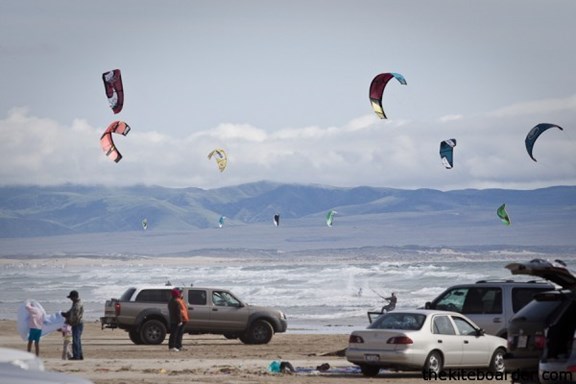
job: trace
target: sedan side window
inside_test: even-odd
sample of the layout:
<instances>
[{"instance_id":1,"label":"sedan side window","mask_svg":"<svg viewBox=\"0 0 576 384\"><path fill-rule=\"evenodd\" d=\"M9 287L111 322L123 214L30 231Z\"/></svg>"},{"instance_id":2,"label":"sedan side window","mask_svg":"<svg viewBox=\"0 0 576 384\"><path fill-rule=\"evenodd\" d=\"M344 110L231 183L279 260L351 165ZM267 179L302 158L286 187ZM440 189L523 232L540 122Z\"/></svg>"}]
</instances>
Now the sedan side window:
<instances>
[{"instance_id":1,"label":"sedan side window","mask_svg":"<svg viewBox=\"0 0 576 384\"><path fill-rule=\"evenodd\" d=\"M436 316L433 321L433 334L455 335L456 333L452 324L448 316Z\"/></svg>"},{"instance_id":2,"label":"sedan side window","mask_svg":"<svg viewBox=\"0 0 576 384\"><path fill-rule=\"evenodd\" d=\"M459 317L453 317L453 319L455 323L459 333L462 335L476 335L476 329L468 322L464 319Z\"/></svg>"}]
</instances>

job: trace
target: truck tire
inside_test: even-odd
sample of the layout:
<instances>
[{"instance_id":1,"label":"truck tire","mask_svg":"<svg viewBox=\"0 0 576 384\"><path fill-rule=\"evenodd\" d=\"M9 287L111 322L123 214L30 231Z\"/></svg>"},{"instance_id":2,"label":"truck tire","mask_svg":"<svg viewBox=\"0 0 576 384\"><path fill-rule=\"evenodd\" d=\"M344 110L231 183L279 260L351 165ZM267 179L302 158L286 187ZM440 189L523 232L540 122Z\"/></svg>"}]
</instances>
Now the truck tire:
<instances>
[{"instance_id":1,"label":"truck tire","mask_svg":"<svg viewBox=\"0 0 576 384\"><path fill-rule=\"evenodd\" d=\"M269 343L274 333L274 330L272 326L268 321L264 320L257 320L252 323L248 329L240 338L241 341L246 344L265 344Z\"/></svg>"},{"instance_id":2,"label":"truck tire","mask_svg":"<svg viewBox=\"0 0 576 384\"><path fill-rule=\"evenodd\" d=\"M235 333L224 333L223 336L227 339L233 340L234 339L238 339L240 335Z\"/></svg>"},{"instance_id":3,"label":"truck tire","mask_svg":"<svg viewBox=\"0 0 576 384\"><path fill-rule=\"evenodd\" d=\"M143 344L160 344L164 341L167 331L165 326L162 322L158 320L153 319L147 321L143 323L140 329L140 338Z\"/></svg>"},{"instance_id":4,"label":"truck tire","mask_svg":"<svg viewBox=\"0 0 576 384\"><path fill-rule=\"evenodd\" d=\"M129 337L132 342L137 345L139 345L143 344L142 340L138 331L133 329L129 331Z\"/></svg>"}]
</instances>

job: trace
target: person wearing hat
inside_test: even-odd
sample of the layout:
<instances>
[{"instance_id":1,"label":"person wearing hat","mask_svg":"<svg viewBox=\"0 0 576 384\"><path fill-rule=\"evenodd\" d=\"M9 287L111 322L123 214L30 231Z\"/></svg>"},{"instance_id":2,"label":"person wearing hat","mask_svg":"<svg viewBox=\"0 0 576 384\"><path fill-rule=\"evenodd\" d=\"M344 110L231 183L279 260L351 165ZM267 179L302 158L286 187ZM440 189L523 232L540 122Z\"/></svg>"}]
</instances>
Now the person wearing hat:
<instances>
[{"instance_id":1,"label":"person wearing hat","mask_svg":"<svg viewBox=\"0 0 576 384\"><path fill-rule=\"evenodd\" d=\"M72 356L69 360L83 360L83 355L81 341L81 337L83 330L83 306L79 298L79 294L76 290L72 290L67 297L72 301L72 307L66 312L61 312L62 316L66 319L66 323L72 327Z\"/></svg>"},{"instance_id":2,"label":"person wearing hat","mask_svg":"<svg viewBox=\"0 0 576 384\"><path fill-rule=\"evenodd\" d=\"M181 295L181 290L178 288L173 288L171 291L171 298L168 303L168 308L170 323L170 333L168 347L170 352L179 352L182 344L182 341L184 326L182 315L181 305L179 299Z\"/></svg>"}]
</instances>

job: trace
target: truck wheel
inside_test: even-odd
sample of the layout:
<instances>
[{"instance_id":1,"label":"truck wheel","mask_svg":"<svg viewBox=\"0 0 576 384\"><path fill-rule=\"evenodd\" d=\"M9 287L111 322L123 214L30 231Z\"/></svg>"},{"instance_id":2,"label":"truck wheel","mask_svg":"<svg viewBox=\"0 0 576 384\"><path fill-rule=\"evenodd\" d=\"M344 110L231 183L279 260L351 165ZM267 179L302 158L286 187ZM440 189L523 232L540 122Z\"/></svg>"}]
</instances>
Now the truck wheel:
<instances>
[{"instance_id":1,"label":"truck wheel","mask_svg":"<svg viewBox=\"0 0 576 384\"><path fill-rule=\"evenodd\" d=\"M224 333L223 336L227 339L238 339L239 337L239 335L235 333Z\"/></svg>"},{"instance_id":2,"label":"truck wheel","mask_svg":"<svg viewBox=\"0 0 576 384\"><path fill-rule=\"evenodd\" d=\"M143 344L140 334L137 330L130 330L129 333L129 337L132 342L137 345L139 345Z\"/></svg>"},{"instance_id":3,"label":"truck wheel","mask_svg":"<svg viewBox=\"0 0 576 384\"><path fill-rule=\"evenodd\" d=\"M262 320L256 320L251 324L249 328L241 338L240 336L240 340L246 344L265 344L269 343L274 333L273 327L268 321Z\"/></svg>"},{"instance_id":4,"label":"truck wheel","mask_svg":"<svg viewBox=\"0 0 576 384\"><path fill-rule=\"evenodd\" d=\"M165 326L162 322L158 320L153 319L147 321L141 326L140 333L140 337L143 344L160 344L164 341L167 331Z\"/></svg>"}]
</instances>

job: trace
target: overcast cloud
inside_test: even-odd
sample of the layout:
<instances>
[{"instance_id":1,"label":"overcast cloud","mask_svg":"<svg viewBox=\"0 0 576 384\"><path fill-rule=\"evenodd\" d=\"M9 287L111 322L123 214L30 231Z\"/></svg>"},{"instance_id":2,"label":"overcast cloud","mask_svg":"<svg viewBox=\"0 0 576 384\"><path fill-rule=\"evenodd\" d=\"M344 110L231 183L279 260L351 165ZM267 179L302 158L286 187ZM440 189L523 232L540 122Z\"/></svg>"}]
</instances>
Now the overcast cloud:
<instances>
[{"instance_id":1,"label":"overcast cloud","mask_svg":"<svg viewBox=\"0 0 576 384\"><path fill-rule=\"evenodd\" d=\"M210 188L262 180L342 186L365 185L404 188L534 188L555 185L576 185L576 51L574 47L576 2L521 0L472 2L452 1L217 1L12 1L0 0L0 153L0 184L32 184L51 185L65 183L120 185L142 184ZM408 80L406 87L392 80L385 91L383 103L389 119L380 121L372 111L367 95L371 78L382 72L399 72ZM121 68L125 91L124 111L116 115L109 109L101 78L103 71ZM133 128L127 137L116 136L115 141L124 158L117 164L106 158L99 146L100 135L113 120L124 120ZM540 122L556 123L565 129L545 132L535 146L533 163L523 146L527 131ZM456 137L455 168L444 170L438 154L439 142ZM206 155L214 148L224 148L230 157L228 167L222 174Z\"/></svg>"}]
</instances>

